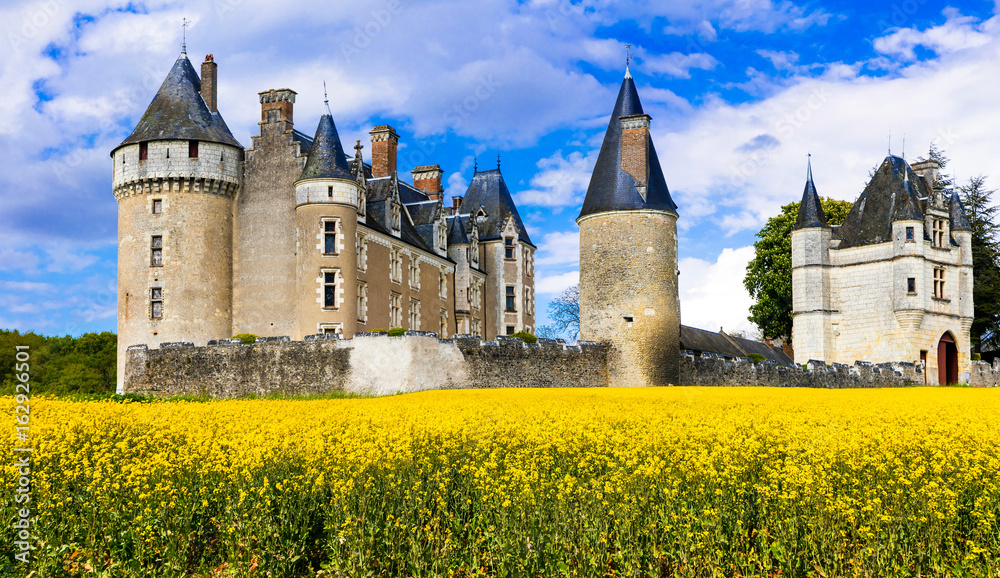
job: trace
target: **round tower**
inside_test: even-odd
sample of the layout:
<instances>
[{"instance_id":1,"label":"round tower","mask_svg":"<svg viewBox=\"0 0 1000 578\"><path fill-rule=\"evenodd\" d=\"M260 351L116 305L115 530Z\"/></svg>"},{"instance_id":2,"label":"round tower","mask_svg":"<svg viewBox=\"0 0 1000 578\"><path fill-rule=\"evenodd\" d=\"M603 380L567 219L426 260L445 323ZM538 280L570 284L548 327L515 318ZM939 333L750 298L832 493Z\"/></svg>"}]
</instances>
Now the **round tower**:
<instances>
[{"instance_id":1,"label":"round tower","mask_svg":"<svg viewBox=\"0 0 1000 578\"><path fill-rule=\"evenodd\" d=\"M644 113L630 73L627 68L578 221L580 232L580 339L607 342L613 346L609 358L609 385L614 386L679 385L679 358L680 311L678 291L676 207L671 198L650 135L650 117Z\"/></svg>"},{"instance_id":2,"label":"round tower","mask_svg":"<svg viewBox=\"0 0 1000 578\"><path fill-rule=\"evenodd\" d=\"M131 135L113 151L113 192L118 203L118 391L123 391L127 347L136 344L155 346L165 342L191 342L203 346L208 340L229 337L231 330L232 260L232 202L239 189L243 150L215 109L215 63L209 56L202 68L212 81L204 85L183 51Z\"/></svg>"},{"instance_id":3,"label":"round tower","mask_svg":"<svg viewBox=\"0 0 1000 578\"><path fill-rule=\"evenodd\" d=\"M359 206L359 195L363 194L359 181L351 172L331 114L328 109L320 120L304 171L295 183L296 201L295 217L298 243L296 254L296 296L295 339L318 333L336 333L348 338L354 335L358 312L357 248L356 243ZM360 147L356 166L361 170Z\"/></svg>"}]
</instances>

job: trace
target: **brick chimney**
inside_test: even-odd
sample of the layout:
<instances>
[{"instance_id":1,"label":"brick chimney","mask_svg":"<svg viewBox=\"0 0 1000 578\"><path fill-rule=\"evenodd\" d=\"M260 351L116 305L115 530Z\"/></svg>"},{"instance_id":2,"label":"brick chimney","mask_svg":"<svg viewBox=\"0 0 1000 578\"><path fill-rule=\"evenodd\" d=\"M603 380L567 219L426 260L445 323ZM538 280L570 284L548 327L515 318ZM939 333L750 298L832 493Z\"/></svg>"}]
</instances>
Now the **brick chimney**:
<instances>
[{"instance_id":1,"label":"brick chimney","mask_svg":"<svg viewBox=\"0 0 1000 578\"><path fill-rule=\"evenodd\" d=\"M209 109L213 113L217 112L217 65L214 61L214 55L210 54L205 56L205 60L201 66L201 94Z\"/></svg>"},{"instance_id":2,"label":"brick chimney","mask_svg":"<svg viewBox=\"0 0 1000 578\"><path fill-rule=\"evenodd\" d=\"M427 193L431 200L437 200L443 192L443 188L441 184L441 179L443 172L438 164L430 165L418 166L411 171L415 188Z\"/></svg>"},{"instance_id":3,"label":"brick chimney","mask_svg":"<svg viewBox=\"0 0 1000 578\"><path fill-rule=\"evenodd\" d=\"M296 92L288 88L276 90L272 89L259 93L259 99L261 104L262 122L275 122L282 121L293 122L293 107L295 100Z\"/></svg>"},{"instance_id":4,"label":"brick chimney","mask_svg":"<svg viewBox=\"0 0 1000 578\"><path fill-rule=\"evenodd\" d=\"M454 215L458 214L458 211L463 200L463 196L456 196L458 195L452 197L452 201L453 201L451 210L451 214Z\"/></svg>"},{"instance_id":5,"label":"brick chimney","mask_svg":"<svg viewBox=\"0 0 1000 578\"><path fill-rule=\"evenodd\" d=\"M651 116L644 114L639 114L620 118L622 132L621 141L621 169L636 180L636 186L645 201L646 195L648 164L648 149L649 135Z\"/></svg>"},{"instance_id":6,"label":"brick chimney","mask_svg":"<svg viewBox=\"0 0 1000 578\"><path fill-rule=\"evenodd\" d=\"M390 125L381 125L374 128L370 131L372 146L372 177L376 178L390 176L396 173L398 135Z\"/></svg>"}]
</instances>

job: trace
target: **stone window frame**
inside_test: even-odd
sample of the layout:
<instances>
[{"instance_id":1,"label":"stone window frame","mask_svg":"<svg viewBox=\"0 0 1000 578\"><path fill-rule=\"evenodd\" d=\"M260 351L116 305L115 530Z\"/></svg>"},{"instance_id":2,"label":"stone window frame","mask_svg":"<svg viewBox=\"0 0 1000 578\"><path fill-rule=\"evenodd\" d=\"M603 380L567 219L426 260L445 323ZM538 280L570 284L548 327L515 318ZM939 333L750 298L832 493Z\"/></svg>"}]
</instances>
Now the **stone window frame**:
<instances>
[{"instance_id":1,"label":"stone window frame","mask_svg":"<svg viewBox=\"0 0 1000 578\"><path fill-rule=\"evenodd\" d=\"M397 201L393 201L391 205L390 215L391 221L391 233L395 236L399 236L401 233L401 217L402 209L401 204Z\"/></svg>"},{"instance_id":2,"label":"stone window frame","mask_svg":"<svg viewBox=\"0 0 1000 578\"><path fill-rule=\"evenodd\" d=\"M367 283L364 281L358 281L357 306L357 321L363 324L367 322L368 294Z\"/></svg>"},{"instance_id":3,"label":"stone window frame","mask_svg":"<svg viewBox=\"0 0 1000 578\"><path fill-rule=\"evenodd\" d=\"M343 323L339 322L321 322L317 324L317 332L320 334L328 334L332 333L343 337Z\"/></svg>"},{"instance_id":4,"label":"stone window frame","mask_svg":"<svg viewBox=\"0 0 1000 578\"><path fill-rule=\"evenodd\" d=\"M150 287L149 297L150 301L149 315L151 320L163 320L163 287Z\"/></svg>"},{"instance_id":5,"label":"stone window frame","mask_svg":"<svg viewBox=\"0 0 1000 578\"><path fill-rule=\"evenodd\" d=\"M164 235L160 234L150 234L150 267L163 267L164 263Z\"/></svg>"},{"instance_id":6,"label":"stone window frame","mask_svg":"<svg viewBox=\"0 0 1000 578\"><path fill-rule=\"evenodd\" d=\"M446 252L447 250L447 221L442 218L438 223L438 247L441 251Z\"/></svg>"},{"instance_id":7,"label":"stone window frame","mask_svg":"<svg viewBox=\"0 0 1000 578\"><path fill-rule=\"evenodd\" d=\"M932 246L940 248L946 247L945 238L945 219L936 217L932 219Z\"/></svg>"},{"instance_id":8,"label":"stone window frame","mask_svg":"<svg viewBox=\"0 0 1000 578\"><path fill-rule=\"evenodd\" d=\"M339 256L343 248L341 241L342 233L342 223L340 217L322 217L320 220L320 239L321 237L320 249L323 256L328 257L335 257ZM330 239L332 238L334 247L334 252L328 252ZM332 231L328 229L330 223L334 226Z\"/></svg>"},{"instance_id":9,"label":"stone window frame","mask_svg":"<svg viewBox=\"0 0 1000 578\"><path fill-rule=\"evenodd\" d=\"M910 243L915 243L915 230L913 226L907 226L905 229L905 242Z\"/></svg>"},{"instance_id":10,"label":"stone window frame","mask_svg":"<svg viewBox=\"0 0 1000 578\"><path fill-rule=\"evenodd\" d=\"M409 304L409 322L410 330L418 331L420 327L421 315L421 307L420 300L412 297Z\"/></svg>"},{"instance_id":11,"label":"stone window frame","mask_svg":"<svg viewBox=\"0 0 1000 578\"><path fill-rule=\"evenodd\" d=\"M481 310L482 292L483 287L481 282L477 279L473 281L470 287L471 292L470 301L472 309L477 311Z\"/></svg>"},{"instance_id":12,"label":"stone window frame","mask_svg":"<svg viewBox=\"0 0 1000 578\"><path fill-rule=\"evenodd\" d=\"M533 314L531 294L531 288L526 286L523 288L524 298L524 311L528 316Z\"/></svg>"},{"instance_id":13,"label":"stone window frame","mask_svg":"<svg viewBox=\"0 0 1000 578\"><path fill-rule=\"evenodd\" d=\"M448 282L447 271L444 269L439 269L439 281L438 285L439 293L439 297L443 300L448 300Z\"/></svg>"},{"instance_id":14,"label":"stone window frame","mask_svg":"<svg viewBox=\"0 0 1000 578\"><path fill-rule=\"evenodd\" d=\"M516 254L515 250L516 246L516 240L512 237L504 237L504 261L516 261Z\"/></svg>"},{"instance_id":15,"label":"stone window frame","mask_svg":"<svg viewBox=\"0 0 1000 578\"><path fill-rule=\"evenodd\" d=\"M199 157L199 140L188 140L188 158L197 160Z\"/></svg>"},{"instance_id":16,"label":"stone window frame","mask_svg":"<svg viewBox=\"0 0 1000 578\"><path fill-rule=\"evenodd\" d=\"M401 272L402 258L402 248L398 246L392 245L389 252L390 282L397 284L401 284L401 280L402 276Z\"/></svg>"},{"instance_id":17,"label":"stone window frame","mask_svg":"<svg viewBox=\"0 0 1000 578\"><path fill-rule=\"evenodd\" d=\"M933 297L936 299L946 299L945 284L946 270L942 267L934 267L933 272Z\"/></svg>"},{"instance_id":18,"label":"stone window frame","mask_svg":"<svg viewBox=\"0 0 1000 578\"><path fill-rule=\"evenodd\" d=\"M363 221L366 215L366 191L362 190L359 195L357 214Z\"/></svg>"},{"instance_id":19,"label":"stone window frame","mask_svg":"<svg viewBox=\"0 0 1000 578\"><path fill-rule=\"evenodd\" d=\"M448 336L448 322L449 318L447 309L442 308L440 311L439 334L439 338L446 339Z\"/></svg>"},{"instance_id":20,"label":"stone window frame","mask_svg":"<svg viewBox=\"0 0 1000 578\"><path fill-rule=\"evenodd\" d=\"M163 200L160 198L153 198L151 205L151 214L162 214L163 210Z\"/></svg>"},{"instance_id":21,"label":"stone window frame","mask_svg":"<svg viewBox=\"0 0 1000 578\"><path fill-rule=\"evenodd\" d=\"M516 285L505 285L505 312L516 312Z\"/></svg>"},{"instance_id":22,"label":"stone window frame","mask_svg":"<svg viewBox=\"0 0 1000 578\"><path fill-rule=\"evenodd\" d=\"M470 326L470 330L472 334L482 338L482 323L480 319L476 318L472 318Z\"/></svg>"},{"instance_id":23,"label":"stone window frame","mask_svg":"<svg viewBox=\"0 0 1000 578\"><path fill-rule=\"evenodd\" d=\"M320 305L322 310L327 311L336 311L340 309L341 297L343 292L342 287L344 279L339 268L321 268L318 280L320 286L318 290L320 294ZM333 305L328 305L327 300L328 292L332 288L333 292ZM333 282L328 281L328 275L333 275Z\"/></svg>"},{"instance_id":24,"label":"stone window frame","mask_svg":"<svg viewBox=\"0 0 1000 578\"><path fill-rule=\"evenodd\" d=\"M509 325L505 326L505 332L507 336L513 335L516 331L516 326L512 325Z\"/></svg>"},{"instance_id":25,"label":"stone window frame","mask_svg":"<svg viewBox=\"0 0 1000 578\"><path fill-rule=\"evenodd\" d=\"M367 272L367 236L361 233L357 233L356 238L357 266L357 270L360 272Z\"/></svg>"},{"instance_id":26,"label":"stone window frame","mask_svg":"<svg viewBox=\"0 0 1000 578\"><path fill-rule=\"evenodd\" d=\"M148 160L148 142L139 142L139 159L137 160L143 161Z\"/></svg>"},{"instance_id":27,"label":"stone window frame","mask_svg":"<svg viewBox=\"0 0 1000 578\"><path fill-rule=\"evenodd\" d=\"M401 317L402 313L401 308L401 294L397 292L391 292L390 297L389 312L390 316L389 323L389 329L401 327Z\"/></svg>"},{"instance_id":28,"label":"stone window frame","mask_svg":"<svg viewBox=\"0 0 1000 578\"><path fill-rule=\"evenodd\" d=\"M470 240L469 253L469 260L472 265L473 266L478 268L479 264L479 253L478 232L477 227L473 227L472 236Z\"/></svg>"},{"instance_id":29,"label":"stone window frame","mask_svg":"<svg viewBox=\"0 0 1000 578\"><path fill-rule=\"evenodd\" d=\"M916 286L916 279L913 277L909 277L907 280L907 295L917 295Z\"/></svg>"},{"instance_id":30,"label":"stone window frame","mask_svg":"<svg viewBox=\"0 0 1000 578\"><path fill-rule=\"evenodd\" d=\"M420 258L412 252L409 257L408 271L409 279L409 287L414 290L420 290Z\"/></svg>"}]
</instances>

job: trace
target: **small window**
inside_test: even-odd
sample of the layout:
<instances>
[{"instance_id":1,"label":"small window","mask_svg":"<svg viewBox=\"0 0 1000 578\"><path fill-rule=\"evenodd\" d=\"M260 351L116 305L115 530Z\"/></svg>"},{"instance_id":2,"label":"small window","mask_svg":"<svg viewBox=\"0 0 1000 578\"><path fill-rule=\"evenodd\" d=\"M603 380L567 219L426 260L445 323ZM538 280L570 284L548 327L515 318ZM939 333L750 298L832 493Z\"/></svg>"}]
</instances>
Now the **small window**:
<instances>
[{"instance_id":1,"label":"small window","mask_svg":"<svg viewBox=\"0 0 1000 578\"><path fill-rule=\"evenodd\" d=\"M326 272L323 274L324 296L323 306L326 308L337 308L337 272Z\"/></svg>"},{"instance_id":2,"label":"small window","mask_svg":"<svg viewBox=\"0 0 1000 578\"><path fill-rule=\"evenodd\" d=\"M341 323L320 323L319 326L319 334L335 334L343 337L343 328Z\"/></svg>"},{"instance_id":3,"label":"small window","mask_svg":"<svg viewBox=\"0 0 1000 578\"><path fill-rule=\"evenodd\" d=\"M448 289L447 276L443 271L439 273L439 294L442 299L447 299L448 293Z\"/></svg>"},{"instance_id":4,"label":"small window","mask_svg":"<svg viewBox=\"0 0 1000 578\"><path fill-rule=\"evenodd\" d=\"M945 270L942 268L935 268L933 274L934 283L933 292L934 298L945 299Z\"/></svg>"},{"instance_id":5,"label":"small window","mask_svg":"<svg viewBox=\"0 0 1000 578\"><path fill-rule=\"evenodd\" d=\"M162 200L158 199L154 199L152 203L152 213L157 214L162 213Z\"/></svg>"},{"instance_id":6,"label":"small window","mask_svg":"<svg viewBox=\"0 0 1000 578\"><path fill-rule=\"evenodd\" d=\"M139 145L139 160L147 160L148 156L148 142L140 142Z\"/></svg>"},{"instance_id":7,"label":"small window","mask_svg":"<svg viewBox=\"0 0 1000 578\"><path fill-rule=\"evenodd\" d=\"M367 319L367 284L364 282L359 282L358 285L357 310L357 319L359 323L364 323Z\"/></svg>"},{"instance_id":8,"label":"small window","mask_svg":"<svg viewBox=\"0 0 1000 578\"><path fill-rule=\"evenodd\" d=\"M908 278L907 281L907 292L910 294L915 294L916 292L915 278Z\"/></svg>"},{"instance_id":9,"label":"small window","mask_svg":"<svg viewBox=\"0 0 1000 578\"><path fill-rule=\"evenodd\" d=\"M356 239L357 253L357 267L358 271L362 272L366 271L367 261L367 240L365 236L359 234Z\"/></svg>"},{"instance_id":10,"label":"small window","mask_svg":"<svg viewBox=\"0 0 1000 578\"><path fill-rule=\"evenodd\" d=\"M515 286L506 286L506 311L515 311Z\"/></svg>"},{"instance_id":11,"label":"small window","mask_svg":"<svg viewBox=\"0 0 1000 578\"><path fill-rule=\"evenodd\" d=\"M630 315L625 315L624 314L623 319L627 324L631 325L634 321L634 316Z\"/></svg>"},{"instance_id":12,"label":"small window","mask_svg":"<svg viewBox=\"0 0 1000 578\"><path fill-rule=\"evenodd\" d=\"M506 326L506 335L510 336L514 334L515 332L515 327L513 326Z\"/></svg>"},{"instance_id":13,"label":"small window","mask_svg":"<svg viewBox=\"0 0 1000 578\"><path fill-rule=\"evenodd\" d=\"M914 227L910 226L908 226L905 231L906 233L906 239L905 237L906 242L915 242L914 231Z\"/></svg>"},{"instance_id":14,"label":"small window","mask_svg":"<svg viewBox=\"0 0 1000 578\"><path fill-rule=\"evenodd\" d=\"M337 221L323 221L324 231L324 254L331 255L336 255L338 252L338 246Z\"/></svg>"},{"instance_id":15,"label":"small window","mask_svg":"<svg viewBox=\"0 0 1000 578\"><path fill-rule=\"evenodd\" d=\"M401 296L395 292L390 295L390 328L401 327Z\"/></svg>"},{"instance_id":16,"label":"small window","mask_svg":"<svg viewBox=\"0 0 1000 578\"><path fill-rule=\"evenodd\" d=\"M420 261L412 252L409 261L409 285L411 289L420 290Z\"/></svg>"},{"instance_id":17,"label":"small window","mask_svg":"<svg viewBox=\"0 0 1000 578\"><path fill-rule=\"evenodd\" d=\"M333 196L333 188L332 186L328 186L328 198L332 198Z\"/></svg>"},{"instance_id":18,"label":"small window","mask_svg":"<svg viewBox=\"0 0 1000 578\"><path fill-rule=\"evenodd\" d=\"M189 158L198 158L199 154L199 141L195 140L191 140L189 143Z\"/></svg>"},{"instance_id":19,"label":"small window","mask_svg":"<svg viewBox=\"0 0 1000 578\"><path fill-rule=\"evenodd\" d=\"M514 260L514 252L513 239L509 238L504 238L505 246L505 259L510 260Z\"/></svg>"},{"instance_id":20,"label":"small window","mask_svg":"<svg viewBox=\"0 0 1000 578\"><path fill-rule=\"evenodd\" d=\"M420 327L420 301L412 298L410 302L409 321L410 330L418 331Z\"/></svg>"},{"instance_id":21,"label":"small window","mask_svg":"<svg viewBox=\"0 0 1000 578\"><path fill-rule=\"evenodd\" d=\"M162 236L151 236L151 266L163 266L163 258L162 249L163 245Z\"/></svg>"},{"instance_id":22,"label":"small window","mask_svg":"<svg viewBox=\"0 0 1000 578\"><path fill-rule=\"evenodd\" d=\"M151 307L150 312L151 318L156 319L162 318L162 288L151 288L150 293Z\"/></svg>"},{"instance_id":23,"label":"small window","mask_svg":"<svg viewBox=\"0 0 1000 578\"><path fill-rule=\"evenodd\" d=\"M934 219L932 227L933 231L933 245L936 247L945 247L945 221L942 219Z\"/></svg>"},{"instance_id":24,"label":"small window","mask_svg":"<svg viewBox=\"0 0 1000 578\"><path fill-rule=\"evenodd\" d=\"M447 310L442 309L440 312L439 338L448 338L448 315Z\"/></svg>"}]
</instances>

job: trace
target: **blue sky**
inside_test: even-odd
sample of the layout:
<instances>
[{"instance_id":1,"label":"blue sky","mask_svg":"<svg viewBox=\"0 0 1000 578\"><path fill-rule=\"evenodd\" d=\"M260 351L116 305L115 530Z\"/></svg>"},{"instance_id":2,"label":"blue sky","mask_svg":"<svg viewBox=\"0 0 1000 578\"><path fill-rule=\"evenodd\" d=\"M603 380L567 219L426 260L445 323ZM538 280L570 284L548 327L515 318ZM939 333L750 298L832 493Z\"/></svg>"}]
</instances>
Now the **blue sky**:
<instances>
[{"instance_id":1,"label":"blue sky","mask_svg":"<svg viewBox=\"0 0 1000 578\"><path fill-rule=\"evenodd\" d=\"M111 150L129 134L180 51L182 17L189 19L188 51L194 64L211 52L219 66L219 108L236 137L247 147L260 116L257 91L287 87L297 90L296 128L312 134L321 112L323 80L330 88L330 104L343 141L368 143L367 131L376 124L389 123L400 132L400 171L431 162L443 166L448 194L463 194L477 156L480 167L493 167L499 151L502 169L536 245L538 309L577 279L577 216L624 69L626 43L633 45L633 72L669 186L679 209L682 323L712 329L747 330L748 297L741 283L757 229L785 203L800 199L807 153L812 153L817 187L822 195L853 201L889 145L911 158L924 154L932 140L953 159L948 168L961 181L983 172L997 186L1000 67L1000 22L994 2L903 0L894 3L721 0L674 2L537 0L297 2L287 7L257 0L131 2L44 0L31 2L7 1L0 10L0 74L5 90L5 118L0 133L0 328L67 334L116 329L116 205L111 192Z\"/></svg>"}]
</instances>

